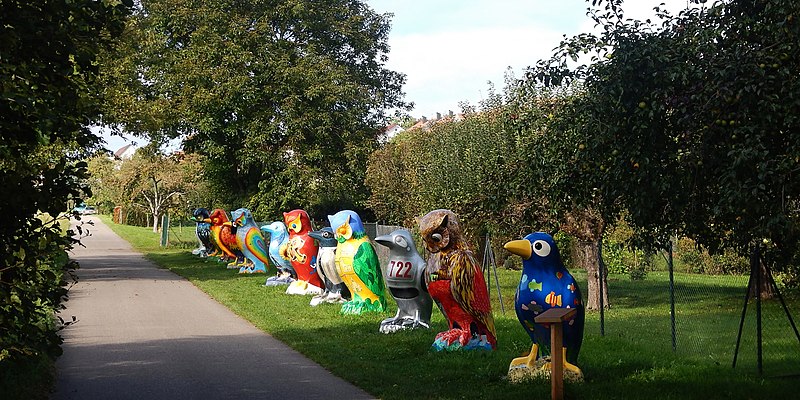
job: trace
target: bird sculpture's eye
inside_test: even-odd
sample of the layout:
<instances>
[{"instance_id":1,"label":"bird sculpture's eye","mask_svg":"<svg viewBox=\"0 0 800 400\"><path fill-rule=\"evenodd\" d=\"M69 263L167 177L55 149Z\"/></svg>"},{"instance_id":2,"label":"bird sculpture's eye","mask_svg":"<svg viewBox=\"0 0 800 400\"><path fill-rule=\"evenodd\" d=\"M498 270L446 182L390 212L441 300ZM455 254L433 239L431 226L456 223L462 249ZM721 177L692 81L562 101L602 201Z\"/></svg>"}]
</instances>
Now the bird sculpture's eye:
<instances>
[{"instance_id":1,"label":"bird sculpture's eye","mask_svg":"<svg viewBox=\"0 0 800 400\"><path fill-rule=\"evenodd\" d=\"M405 238L401 236L397 236L395 239L395 243L402 248L408 248L408 244Z\"/></svg>"},{"instance_id":2,"label":"bird sculpture's eye","mask_svg":"<svg viewBox=\"0 0 800 400\"><path fill-rule=\"evenodd\" d=\"M539 241L534 242L532 246L534 251L537 255L541 257L545 257L549 255L551 251L551 249L550 245L546 242L542 240L537 240Z\"/></svg>"},{"instance_id":3,"label":"bird sculpture's eye","mask_svg":"<svg viewBox=\"0 0 800 400\"><path fill-rule=\"evenodd\" d=\"M442 240L442 235L439 233L435 233L431 235L431 240L437 243L440 243Z\"/></svg>"}]
</instances>

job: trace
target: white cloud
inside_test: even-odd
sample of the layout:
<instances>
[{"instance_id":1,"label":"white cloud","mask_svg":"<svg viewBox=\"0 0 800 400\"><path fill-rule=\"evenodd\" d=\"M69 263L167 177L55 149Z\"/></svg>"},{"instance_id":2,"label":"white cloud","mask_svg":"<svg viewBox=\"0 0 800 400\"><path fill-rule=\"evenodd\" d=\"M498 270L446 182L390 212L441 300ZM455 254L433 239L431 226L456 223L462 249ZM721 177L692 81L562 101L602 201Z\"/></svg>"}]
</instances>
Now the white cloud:
<instances>
[{"instance_id":1,"label":"white cloud","mask_svg":"<svg viewBox=\"0 0 800 400\"><path fill-rule=\"evenodd\" d=\"M442 103L430 105L421 101L416 111L428 116L438 111L456 110L459 101L466 100L474 104L488 88L487 81L491 80L497 88L502 88L504 73L509 66L517 70L534 63L558 44L560 37L558 33L531 27L505 28L499 27L474 30L438 32L424 35L408 35L390 40L392 50L388 67L406 74L408 79L405 88L411 101L431 96L440 98L440 102L448 98L451 103L444 108Z\"/></svg>"},{"instance_id":2,"label":"white cloud","mask_svg":"<svg viewBox=\"0 0 800 400\"><path fill-rule=\"evenodd\" d=\"M564 35L595 31L594 23L585 15L588 2L572 0L500 0L489 3L477 0L431 2L417 0L401 1L371 0L370 4L379 12L391 12L395 14L389 40L391 50L387 67L407 75L406 100L417 103L412 116L431 116L438 112L457 111L460 100L476 104L485 96L488 88L487 81L491 81L498 90L503 88L505 71L510 66L518 77L524 68L550 56ZM676 11L687 6L687 0L629 0L624 6L626 17L639 19L654 18L653 7L665 2L669 10Z\"/></svg>"}]
</instances>

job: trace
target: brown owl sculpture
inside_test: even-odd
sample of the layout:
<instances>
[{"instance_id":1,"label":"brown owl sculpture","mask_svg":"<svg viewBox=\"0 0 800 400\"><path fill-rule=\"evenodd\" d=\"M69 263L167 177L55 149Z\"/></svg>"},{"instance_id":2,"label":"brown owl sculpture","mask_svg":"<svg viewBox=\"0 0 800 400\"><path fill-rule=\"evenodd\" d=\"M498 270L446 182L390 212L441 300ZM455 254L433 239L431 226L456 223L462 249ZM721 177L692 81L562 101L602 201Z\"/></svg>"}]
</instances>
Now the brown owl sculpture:
<instances>
[{"instance_id":1,"label":"brown owl sculpture","mask_svg":"<svg viewBox=\"0 0 800 400\"><path fill-rule=\"evenodd\" d=\"M479 264L462 235L457 216L450 210L439 209L430 212L417 220L426 249L431 253L427 263L428 291L448 321L450 330L438 333L432 346L436 351L481 349L490 350L496 348L496 333L487 288Z\"/></svg>"}]
</instances>

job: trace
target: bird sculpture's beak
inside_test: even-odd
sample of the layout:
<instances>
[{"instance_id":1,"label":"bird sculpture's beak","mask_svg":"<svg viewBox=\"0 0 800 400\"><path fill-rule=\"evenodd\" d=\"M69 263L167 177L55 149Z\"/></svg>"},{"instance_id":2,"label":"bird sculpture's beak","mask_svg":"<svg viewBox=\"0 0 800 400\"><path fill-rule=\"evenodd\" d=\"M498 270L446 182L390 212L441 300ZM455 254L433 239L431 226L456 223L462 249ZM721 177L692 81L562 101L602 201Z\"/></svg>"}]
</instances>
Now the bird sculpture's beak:
<instances>
[{"instance_id":1,"label":"bird sculpture's beak","mask_svg":"<svg viewBox=\"0 0 800 400\"><path fill-rule=\"evenodd\" d=\"M504 248L513 254L517 255L521 257L526 260L530 258L532 254L531 243L527 240L521 239L508 242L504 245Z\"/></svg>"},{"instance_id":2,"label":"bird sculpture's beak","mask_svg":"<svg viewBox=\"0 0 800 400\"><path fill-rule=\"evenodd\" d=\"M384 235L377 237L373 240L376 242L380 244L388 247L388 246L391 241L391 237L388 235Z\"/></svg>"}]
</instances>

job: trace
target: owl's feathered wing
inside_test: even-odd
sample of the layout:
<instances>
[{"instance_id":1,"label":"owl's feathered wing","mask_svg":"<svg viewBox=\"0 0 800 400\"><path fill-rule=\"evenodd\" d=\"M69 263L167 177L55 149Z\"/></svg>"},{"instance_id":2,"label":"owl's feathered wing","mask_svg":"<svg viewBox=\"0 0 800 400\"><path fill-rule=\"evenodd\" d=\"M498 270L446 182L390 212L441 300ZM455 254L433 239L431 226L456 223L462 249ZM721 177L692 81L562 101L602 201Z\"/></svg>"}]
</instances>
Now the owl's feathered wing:
<instances>
[{"instance_id":1,"label":"owl's feathered wing","mask_svg":"<svg viewBox=\"0 0 800 400\"><path fill-rule=\"evenodd\" d=\"M365 241L359 247L353 259L353 269L358 277L370 291L379 297L384 304L385 300L384 295L385 287L381 273L379 261L376 252L369 241Z\"/></svg>"},{"instance_id":2,"label":"owl's feathered wing","mask_svg":"<svg viewBox=\"0 0 800 400\"><path fill-rule=\"evenodd\" d=\"M211 245L211 249L210 249L213 253L217 253L222 251L219 245L219 235L220 227L211 225L209 228L209 242Z\"/></svg>"},{"instance_id":3,"label":"owl's feathered wing","mask_svg":"<svg viewBox=\"0 0 800 400\"><path fill-rule=\"evenodd\" d=\"M480 322L496 337L496 333L488 293L482 273L477 262L471 253L463 252L457 252L451 256L450 260L452 264L450 286L451 284L451 291L456 302L467 312Z\"/></svg>"},{"instance_id":4,"label":"owl's feathered wing","mask_svg":"<svg viewBox=\"0 0 800 400\"><path fill-rule=\"evenodd\" d=\"M236 236L232 234L230 225L222 225L219 229L217 236L217 245L222 252L228 256L235 259L238 255L234 252L238 250L238 246Z\"/></svg>"}]
</instances>

